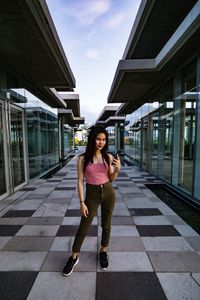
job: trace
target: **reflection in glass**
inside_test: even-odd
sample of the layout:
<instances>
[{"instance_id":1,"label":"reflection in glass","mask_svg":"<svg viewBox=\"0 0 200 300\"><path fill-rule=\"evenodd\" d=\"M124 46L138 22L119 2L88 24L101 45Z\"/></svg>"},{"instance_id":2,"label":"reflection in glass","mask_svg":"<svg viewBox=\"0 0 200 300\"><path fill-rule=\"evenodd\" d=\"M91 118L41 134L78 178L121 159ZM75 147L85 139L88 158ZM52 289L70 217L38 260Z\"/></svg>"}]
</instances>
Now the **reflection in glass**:
<instances>
[{"instance_id":1,"label":"reflection in glass","mask_svg":"<svg viewBox=\"0 0 200 300\"><path fill-rule=\"evenodd\" d=\"M43 108L39 107L29 107L26 109L27 119L28 145L29 159L29 168L30 178L36 177L42 174L46 171L54 166L59 163L58 140L58 127L57 116L53 113Z\"/></svg>"},{"instance_id":2,"label":"reflection in glass","mask_svg":"<svg viewBox=\"0 0 200 300\"><path fill-rule=\"evenodd\" d=\"M4 194L6 191L5 173L4 154L3 136L3 128L2 111L2 105L0 102L0 195Z\"/></svg>"},{"instance_id":3,"label":"reflection in glass","mask_svg":"<svg viewBox=\"0 0 200 300\"><path fill-rule=\"evenodd\" d=\"M186 108L193 106L192 101L187 95L187 99L185 96L186 95L182 95L181 103L180 120L180 131L181 129L180 139L179 170L179 180L178 185L190 192L192 192L193 172L194 156L195 134L195 109L193 108Z\"/></svg>"},{"instance_id":4,"label":"reflection in glass","mask_svg":"<svg viewBox=\"0 0 200 300\"><path fill-rule=\"evenodd\" d=\"M22 112L16 109L12 108L11 109L10 113L11 123L11 134L10 138L11 142L12 162L13 166L13 175L14 185L15 187L24 182L25 181L24 162L23 138L23 125Z\"/></svg>"},{"instance_id":5,"label":"reflection in glass","mask_svg":"<svg viewBox=\"0 0 200 300\"><path fill-rule=\"evenodd\" d=\"M172 100L170 103L169 101L165 103L162 103L159 110L160 110L160 129L162 136L160 141L161 145L163 141L163 145L160 146L161 150L162 156L161 155L162 163L161 161L162 169L160 172L161 177L162 177L169 182L171 182L172 162L173 141L173 104Z\"/></svg>"},{"instance_id":6,"label":"reflection in glass","mask_svg":"<svg viewBox=\"0 0 200 300\"><path fill-rule=\"evenodd\" d=\"M148 159L148 149L149 145L148 132L148 119L146 118L145 117L142 121L142 166L145 170L147 169Z\"/></svg>"},{"instance_id":7,"label":"reflection in glass","mask_svg":"<svg viewBox=\"0 0 200 300\"><path fill-rule=\"evenodd\" d=\"M67 156L70 152L72 148L73 144L73 133L71 129L66 127L65 125L64 130L64 156Z\"/></svg>"},{"instance_id":8,"label":"reflection in glass","mask_svg":"<svg viewBox=\"0 0 200 300\"><path fill-rule=\"evenodd\" d=\"M149 171L156 175L157 175L157 171L158 153L158 115L157 113L150 116L149 116L151 123L151 141L149 147L149 151L151 147L151 153L150 162L149 160L150 166Z\"/></svg>"}]
</instances>

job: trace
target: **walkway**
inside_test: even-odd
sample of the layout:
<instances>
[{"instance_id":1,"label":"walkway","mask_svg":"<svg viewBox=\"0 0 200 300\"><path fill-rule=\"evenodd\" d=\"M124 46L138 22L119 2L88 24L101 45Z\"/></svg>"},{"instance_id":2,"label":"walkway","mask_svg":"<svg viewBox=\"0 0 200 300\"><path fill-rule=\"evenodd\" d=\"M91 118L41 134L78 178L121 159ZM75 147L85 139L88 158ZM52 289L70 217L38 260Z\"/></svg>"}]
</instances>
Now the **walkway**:
<instances>
[{"instance_id":1,"label":"walkway","mask_svg":"<svg viewBox=\"0 0 200 300\"><path fill-rule=\"evenodd\" d=\"M5 299L21 300L25 299L34 300L44 299L53 300L87 300L119 300L134 299L138 300L187 299L200 300L200 236L171 210L168 206L158 199L144 184L149 181L158 181L153 177L135 167L123 167L118 179L114 183L117 199L114 213L109 255L110 259L110 271L99 271L97 256L101 232L100 219L96 217L85 241L80 256L80 261L74 273L69 277L62 276L61 272L70 250L79 221L79 205L76 184L77 177L76 170L76 156L52 178L37 180L25 187L12 196L0 202L0 299Z\"/></svg>"}]
</instances>

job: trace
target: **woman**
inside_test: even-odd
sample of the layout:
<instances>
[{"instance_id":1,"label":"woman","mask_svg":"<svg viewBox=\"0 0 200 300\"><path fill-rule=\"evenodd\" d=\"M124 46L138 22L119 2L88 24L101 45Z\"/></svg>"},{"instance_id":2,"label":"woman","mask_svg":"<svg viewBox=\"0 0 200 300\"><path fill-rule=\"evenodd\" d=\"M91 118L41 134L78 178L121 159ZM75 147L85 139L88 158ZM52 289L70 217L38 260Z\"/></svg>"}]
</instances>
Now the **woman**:
<instances>
[{"instance_id":1,"label":"woman","mask_svg":"<svg viewBox=\"0 0 200 300\"><path fill-rule=\"evenodd\" d=\"M78 173L78 191L80 203L81 221L77 232L75 238L72 249L72 253L67 262L63 270L63 275L68 276L72 273L75 266L79 262L78 254L80 251L82 244L90 226L96 214L98 206L101 205L101 219L102 233L101 246L99 254L101 269L108 269L108 260L107 249L109 241L111 228L111 220L115 202L115 193L111 183L117 176L120 170L121 166L119 157L114 158L111 154L107 153L108 145L108 133L103 127L97 126L93 126L89 134L85 153L79 156L77 165ZM86 180L86 196L84 201L84 176Z\"/></svg>"}]
</instances>

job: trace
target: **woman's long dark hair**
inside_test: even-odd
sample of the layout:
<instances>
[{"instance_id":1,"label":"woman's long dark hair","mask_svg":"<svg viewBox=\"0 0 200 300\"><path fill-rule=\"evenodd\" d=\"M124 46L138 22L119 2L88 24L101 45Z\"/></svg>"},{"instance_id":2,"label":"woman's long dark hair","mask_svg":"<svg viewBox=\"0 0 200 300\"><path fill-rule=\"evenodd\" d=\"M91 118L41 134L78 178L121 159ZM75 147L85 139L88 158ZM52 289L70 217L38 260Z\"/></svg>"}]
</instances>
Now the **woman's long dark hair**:
<instances>
[{"instance_id":1,"label":"woman's long dark hair","mask_svg":"<svg viewBox=\"0 0 200 300\"><path fill-rule=\"evenodd\" d=\"M84 165L83 167L84 173L86 168L89 163L93 163L93 157L96 151L96 138L98 134L103 133L105 134L106 138L106 143L104 147L102 148L101 152L103 160L104 162L105 160L108 165L110 164L109 157L107 152L108 148L108 133L103 126L93 126L90 131L89 134L86 148L86 152L83 154L84 158Z\"/></svg>"}]
</instances>

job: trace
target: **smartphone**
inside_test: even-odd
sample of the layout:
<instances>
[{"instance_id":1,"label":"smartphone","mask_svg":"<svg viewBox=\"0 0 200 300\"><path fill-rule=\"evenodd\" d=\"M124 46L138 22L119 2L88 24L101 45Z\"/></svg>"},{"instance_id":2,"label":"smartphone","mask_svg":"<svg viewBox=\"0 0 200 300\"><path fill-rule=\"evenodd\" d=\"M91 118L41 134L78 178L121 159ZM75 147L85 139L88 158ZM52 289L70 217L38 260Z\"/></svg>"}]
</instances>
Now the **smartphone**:
<instances>
[{"instance_id":1,"label":"smartphone","mask_svg":"<svg viewBox=\"0 0 200 300\"><path fill-rule=\"evenodd\" d=\"M114 159L118 159L117 154L117 153L113 155ZM112 164L113 165L114 165L113 161Z\"/></svg>"}]
</instances>

